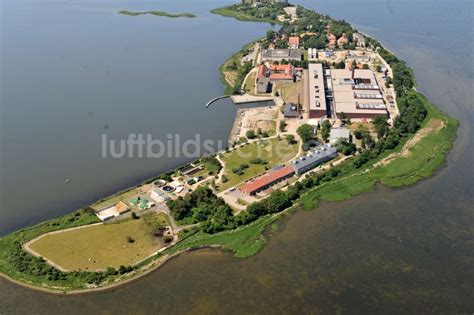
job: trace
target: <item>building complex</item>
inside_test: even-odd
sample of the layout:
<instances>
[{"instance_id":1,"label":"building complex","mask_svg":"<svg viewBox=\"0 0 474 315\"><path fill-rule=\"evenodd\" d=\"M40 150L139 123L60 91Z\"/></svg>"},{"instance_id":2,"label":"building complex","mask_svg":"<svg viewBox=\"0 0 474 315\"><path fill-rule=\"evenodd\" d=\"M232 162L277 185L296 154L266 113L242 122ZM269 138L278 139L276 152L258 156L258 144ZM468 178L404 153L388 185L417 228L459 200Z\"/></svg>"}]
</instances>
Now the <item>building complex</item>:
<instances>
[{"instance_id":1,"label":"building complex","mask_svg":"<svg viewBox=\"0 0 474 315\"><path fill-rule=\"evenodd\" d=\"M377 116L388 116L387 108L379 85L372 70L368 69L340 69L323 69L322 64L309 64L309 118L334 117L340 117L343 113L347 118L360 119L371 119Z\"/></svg>"}]
</instances>

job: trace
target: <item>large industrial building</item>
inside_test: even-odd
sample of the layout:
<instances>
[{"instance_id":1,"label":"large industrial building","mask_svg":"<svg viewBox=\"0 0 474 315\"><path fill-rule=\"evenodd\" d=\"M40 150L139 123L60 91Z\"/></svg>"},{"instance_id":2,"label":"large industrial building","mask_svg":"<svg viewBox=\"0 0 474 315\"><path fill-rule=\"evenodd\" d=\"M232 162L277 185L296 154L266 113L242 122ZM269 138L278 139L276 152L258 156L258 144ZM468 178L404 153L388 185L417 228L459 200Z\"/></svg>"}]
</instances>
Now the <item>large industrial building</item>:
<instances>
[{"instance_id":1,"label":"large industrial building","mask_svg":"<svg viewBox=\"0 0 474 315\"><path fill-rule=\"evenodd\" d=\"M366 69L330 69L330 80L327 80L327 85L328 97L332 98L334 106L333 110L339 118L342 112L347 118L361 119L371 119L378 115L387 116L388 114L382 93L372 70Z\"/></svg>"},{"instance_id":2,"label":"large industrial building","mask_svg":"<svg viewBox=\"0 0 474 315\"><path fill-rule=\"evenodd\" d=\"M309 118L320 118L325 116L332 117L340 117L343 112L347 118L356 119L371 119L377 116L388 116L387 108L380 87L377 82L373 71L368 69L323 69L322 64L314 63L309 64Z\"/></svg>"},{"instance_id":3,"label":"large industrial building","mask_svg":"<svg viewBox=\"0 0 474 315\"><path fill-rule=\"evenodd\" d=\"M262 61L268 61L272 62L276 61L280 62L284 60L290 61L291 60L301 60L302 58L302 52L298 49L266 49L261 52Z\"/></svg>"},{"instance_id":4,"label":"large industrial building","mask_svg":"<svg viewBox=\"0 0 474 315\"><path fill-rule=\"evenodd\" d=\"M337 150L329 144L317 147L315 150L309 152L306 156L300 157L299 159L292 161L291 167L293 167L294 171L298 176L316 167L317 166L334 158L338 156Z\"/></svg>"},{"instance_id":5,"label":"large industrial building","mask_svg":"<svg viewBox=\"0 0 474 315\"><path fill-rule=\"evenodd\" d=\"M327 115L328 109L327 110L326 100L324 78L324 74L322 64L318 63L312 63L308 65L309 87L309 118L319 118Z\"/></svg>"},{"instance_id":6,"label":"large industrial building","mask_svg":"<svg viewBox=\"0 0 474 315\"><path fill-rule=\"evenodd\" d=\"M241 186L240 190L244 193L248 195L254 195L259 192L264 190L294 175L295 171L291 166L284 166L282 167L276 167L270 170L264 174L256 178L249 180L245 184Z\"/></svg>"}]
</instances>

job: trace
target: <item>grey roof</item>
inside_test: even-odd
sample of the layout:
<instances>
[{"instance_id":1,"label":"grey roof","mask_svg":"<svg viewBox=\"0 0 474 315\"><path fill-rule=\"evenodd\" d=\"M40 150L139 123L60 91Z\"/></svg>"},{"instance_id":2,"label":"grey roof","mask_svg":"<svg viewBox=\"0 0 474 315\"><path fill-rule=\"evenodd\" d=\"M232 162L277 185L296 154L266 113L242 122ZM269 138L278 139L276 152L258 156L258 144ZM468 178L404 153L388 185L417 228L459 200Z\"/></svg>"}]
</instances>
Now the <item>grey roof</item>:
<instances>
[{"instance_id":1,"label":"grey roof","mask_svg":"<svg viewBox=\"0 0 474 315\"><path fill-rule=\"evenodd\" d=\"M262 59L277 59L296 60L301 60L301 51L298 49L267 49L262 51L261 56L262 54Z\"/></svg>"},{"instance_id":2,"label":"grey roof","mask_svg":"<svg viewBox=\"0 0 474 315\"><path fill-rule=\"evenodd\" d=\"M286 103L284 106L284 116L287 117L298 117L297 105L292 103Z\"/></svg>"},{"instance_id":3,"label":"grey roof","mask_svg":"<svg viewBox=\"0 0 474 315\"><path fill-rule=\"evenodd\" d=\"M318 147L314 150L310 152L305 156L293 161L291 164L296 173L302 173L306 171L310 168L313 168L320 164L332 159L337 156L337 150L333 147L327 144Z\"/></svg>"},{"instance_id":4,"label":"grey roof","mask_svg":"<svg viewBox=\"0 0 474 315\"><path fill-rule=\"evenodd\" d=\"M365 36L363 34L357 33L355 33L351 36L357 40L363 42L365 42Z\"/></svg>"},{"instance_id":5,"label":"grey roof","mask_svg":"<svg viewBox=\"0 0 474 315\"><path fill-rule=\"evenodd\" d=\"M350 133L349 129L345 128L332 128L330 131L330 139L337 139L341 138L348 139L350 138Z\"/></svg>"}]
</instances>

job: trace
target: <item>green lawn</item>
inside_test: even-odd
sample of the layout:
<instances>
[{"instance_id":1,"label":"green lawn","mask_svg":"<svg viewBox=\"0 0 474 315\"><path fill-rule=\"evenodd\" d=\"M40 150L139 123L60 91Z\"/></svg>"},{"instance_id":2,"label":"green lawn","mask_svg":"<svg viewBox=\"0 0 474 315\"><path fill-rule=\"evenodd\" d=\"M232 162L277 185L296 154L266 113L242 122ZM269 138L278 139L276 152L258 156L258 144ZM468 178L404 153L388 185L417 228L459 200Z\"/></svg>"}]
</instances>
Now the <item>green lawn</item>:
<instances>
[{"instance_id":1,"label":"green lawn","mask_svg":"<svg viewBox=\"0 0 474 315\"><path fill-rule=\"evenodd\" d=\"M243 258L251 256L256 254L265 246L267 242L263 234L267 226L279 220L283 214L279 215L273 216L268 215L260 218L254 222L246 226L237 229L214 234L207 234L199 231L185 238L177 244L164 251L164 254L168 254L191 248L214 245L220 245L225 249L233 252L236 257Z\"/></svg>"},{"instance_id":2,"label":"green lawn","mask_svg":"<svg viewBox=\"0 0 474 315\"><path fill-rule=\"evenodd\" d=\"M129 220L117 223L96 225L49 235L39 239L30 244L30 248L45 258L57 264L67 270L83 270L90 271L101 270L111 267L117 268L122 265L126 266L131 265L145 258L163 246L163 242L158 238L153 235L151 225L146 223L144 219L138 219L136 220ZM157 220L162 221L159 217Z\"/></svg>"},{"instance_id":3,"label":"green lawn","mask_svg":"<svg viewBox=\"0 0 474 315\"><path fill-rule=\"evenodd\" d=\"M255 87L255 83L256 77L255 73L253 73L249 75L246 81L244 86L244 90L249 94L255 95L256 94Z\"/></svg>"},{"instance_id":4,"label":"green lawn","mask_svg":"<svg viewBox=\"0 0 474 315\"><path fill-rule=\"evenodd\" d=\"M287 141L283 139L272 138L268 140L261 140L245 145L245 146L224 154L223 155L222 159L225 165L225 173L228 179L227 183L219 184L219 190L224 190L240 183L264 172L265 172L265 167L270 168L276 165L282 164L290 160L297 155L299 143L288 145ZM234 174L232 171L233 168L239 167L242 163L246 163L249 167L244 170L244 174L240 175ZM268 165L252 164L249 161L254 158L259 158L268 162Z\"/></svg>"}]
</instances>

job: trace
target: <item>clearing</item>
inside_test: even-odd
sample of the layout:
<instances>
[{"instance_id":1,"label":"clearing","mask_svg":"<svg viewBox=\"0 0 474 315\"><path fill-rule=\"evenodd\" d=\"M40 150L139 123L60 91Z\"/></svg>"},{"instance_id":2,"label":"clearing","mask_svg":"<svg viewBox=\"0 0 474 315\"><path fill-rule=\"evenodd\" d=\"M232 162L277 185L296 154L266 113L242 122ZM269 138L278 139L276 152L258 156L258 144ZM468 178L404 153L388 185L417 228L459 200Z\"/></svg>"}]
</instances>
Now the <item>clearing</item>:
<instances>
[{"instance_id":1,"label":"clearing","mask_svg":"<svg viewBox=\"0 0 474 315\"><path fill-rule=\"evenodd\" d=\"M163 238L154 236L154 224L149 219L139 218L115 223L95 225L49 233L38 238L25 245L25 249L43 257L51 263L67 271L79 270L92 271L101 270L111 267L115 268L134 264L155 252L164 246ZM154 221L163 223L168 222L163 214L152 214L156 217Z\"/></svg>"},{"instance_id":2,"label":"clearing","mask_svg":"<svg viewBox=\"0 0 474 315\"><path fill-rule=\"evenodd\" d=\"M218 190L221 191L236 185L264 172L265 170L277 165L283 164L295 157L298 152L299 146L299 142L291 145L284 139L279 140L276 136L275 138L259 140L245 145L222 155L221 159L225 165L224 173L228 179L226 183L219 184ZM247 164L249 168L243 169L243 174L239 175L234 173L232 170L239 167L242 164ZM250 163L251 160L258 158L267 162L267 164L254 164Z\"/></svg>"}]
</instances>

